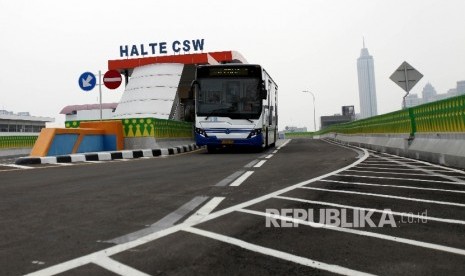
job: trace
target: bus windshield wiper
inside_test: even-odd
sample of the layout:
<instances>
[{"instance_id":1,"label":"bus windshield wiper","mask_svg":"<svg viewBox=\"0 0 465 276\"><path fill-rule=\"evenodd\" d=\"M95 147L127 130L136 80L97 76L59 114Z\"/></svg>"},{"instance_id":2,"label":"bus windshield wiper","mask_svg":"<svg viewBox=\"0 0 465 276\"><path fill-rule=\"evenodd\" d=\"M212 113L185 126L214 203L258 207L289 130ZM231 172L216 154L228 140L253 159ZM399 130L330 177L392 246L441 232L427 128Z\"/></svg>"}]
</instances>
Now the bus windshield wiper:
<instances>
[{"instance_id":1,"label":"bus windshield wiper","mask_svg":"<svg viewBox=\"0 0 465 276\"><path fill-rule=\"evenodd\" d=\"M219 112L220 111L229 111L229 108L218 108L220 109L215 109L209 112L210 113L206 116L205 120L208 120L208 118L214 115L214 114Z\"/></svg>"}]
</instances>

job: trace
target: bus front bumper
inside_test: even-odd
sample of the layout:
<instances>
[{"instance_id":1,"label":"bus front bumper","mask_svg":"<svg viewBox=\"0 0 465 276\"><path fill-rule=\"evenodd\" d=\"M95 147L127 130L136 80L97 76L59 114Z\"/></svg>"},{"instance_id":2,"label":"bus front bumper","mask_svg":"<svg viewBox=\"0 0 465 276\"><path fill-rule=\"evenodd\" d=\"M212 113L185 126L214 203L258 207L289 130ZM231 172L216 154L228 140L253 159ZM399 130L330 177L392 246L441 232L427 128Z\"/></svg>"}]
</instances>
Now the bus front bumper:
<instances>
[{"instance_id":1,"label":"bus front bumper","mask_svg":"<svg viewBox=\"0 0 465 276\"><path fill-rule=\"evenodd\" d=\"M223 147L231 146L246 147L261 147L263 144L263 134L259 134L250 138L234 139L219 139L215 136L206 137L195 132L195 140L197 145L200 146Z\"/></svg>"}]
</instances>

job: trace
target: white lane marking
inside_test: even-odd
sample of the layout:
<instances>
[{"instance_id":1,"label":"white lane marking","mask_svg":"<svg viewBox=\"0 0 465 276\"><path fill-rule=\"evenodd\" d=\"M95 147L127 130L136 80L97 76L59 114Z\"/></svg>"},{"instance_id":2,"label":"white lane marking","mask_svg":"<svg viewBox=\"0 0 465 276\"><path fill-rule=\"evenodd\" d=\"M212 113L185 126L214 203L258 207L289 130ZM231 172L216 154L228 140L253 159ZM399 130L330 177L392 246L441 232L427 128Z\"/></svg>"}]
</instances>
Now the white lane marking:
<instances>
[{"instance_id":1,"label":"white lane marking","mask_svg":"<svg viewBox=\"0 0 465 276\"><path fill-rule=\"evenodd\" d=\"M364 152L358 149L361 149L358 147L350 146L346 146L340 143L335 143L331 141L325 140L327 139L323 139L321 140L327 143L335 145L348 149L350 149L356 152L359 155L356 158L358 159L363 157L364 156Z\"/></svg>"},{"instance_id":2,"label":"white lane marking","mask_svg":"<svg viewBox=\"0 0 465 276\"><path fill-rule=\"evenodd\" d=\"M281 145L277 148L278 150L286 146L292 139L290 139L288 140Z\"/></svg>"},{"instance_id":3,"label":"white lane marking","mask_svg":"<svg viewBox=\"0 0 465 276\"><path fill-rule=\"evenodd\" d=\"M0 166L11 167L11 168L26 169L33 169L33 167L26 166L13 164L0 164Z\"/></svg>"},{"instance_id":4,"label":"white lane marking","mask_svg":"<svg viewBox=\"0 0 465 276\"><path fill-rule=\"evenodd\" d=\"M425 219L425 217L420 215L416 215L411 213L398 212L394 211L390 211L378 209L369 208L353 206L337 204L337 203L318 201L309 200L297 198L282 196L275 196L274 198L286 200L290 201L294 201L312 204L342 208L356 210L372 211L376 213L380 213L391 214L404 217L419 219ZM433 217L428 215L427 219L433 221L441 222L443 223L458 224L465 225L465 221L461 220L443 218Z\"/></svg>"},{"instance_id":5,"label":"white lane marking","mask_svg":"<svg viewBox=\"0 0 465 276\"><path fill-rule=\"evenodd\" d=\"M259 161L256 165L253 166L256 168L258 168L262 166L267 160L263 160Z\"/></svg>"},{"instance_id":6,"label":"white lane marking","mask_svg":"<svg viewBox=\"0 0 465 276\"><path fill-rule=\"evenodd\" d=\"M119 275L143 276L149 276L149 274L144 273L131 267L124 264L116 261L108 257L102 257L97 260L93 261L93 263Z\"/></svg>"},{"instance_id":7,"label":"white lane marking","mask_svg":"<svg viewBox=\"0 0 465 276\"><path fill-rule=\"evenodd\" d=\"M278 151L278 149L277 149L273 151L273 154L276 154Z\"/></svg>"},{"instance_id":8,"label":"white lane marking","mask_svg":"<svg viewBox=\"0 0 465 276\"><path fill-rule=\"evenodd\" d=\"M431 183L440 183L450 185L465 185L465 182L456 182L442 181L432 180L418 179L408 178L388 177L366 176L361 175L343 174L335 174L334 176L354 177L366 178L383 179L395 180L410 181L426 182Z\"/></svg>"},{"instance_id":9,"label":"white lane marking","mask_svg":"<svg viewBox=\"0 0 465 276\"><path fill-rule=\"evenodd\" d=\"M181 223L159 231L139 238L133 241L128 242L111 247L61 263L52 266L26 275L27 276L36 276L55 275L87 264L100 258L117 254L169 235L194 225L195 224ZM282 189L262 196L225 209L214 212L207 216L203 221L203 222L217 218L226 215L235 211L258 203L269 199L303 186L337 174L352 167L357 165L367 159L369 155L365 149L360 149L365 153L363 157L355 161L355 162L337 170L330 172L324 175L301 182Z\"/></svg>"},{"instance_id":10,"label":"white lane marking","mask_svg":"<svg viewBox=\"0 0 465 276\"><path fill-rule=\"evenodd\" d=\"M71 163L65 163L67 162L64 163L58 162L55 164L53 165L62 166L72 166L75 164Z\"/></svg>"},{"instance_id":11,"label":"white lane marking","mask_svg":"<svg viewBox=\"0 0 465 276\"><path fill-rule=\"evenodd\" d=\"M260 161L259 160L254 160L250 162L243 167L249 168L252 167L257 163Z\"/></svg>"},{"instance_id":12,"label":"white lane marking","mask_svg":"<svg viewBox=\"0 0 465 276\"><path fill-rule=\"evenodd\" d=\"M409 164L405 163L405 159L404 161L392 161L399 164L402 164L408 167L415 168L417 168L422 171L428 174L444 178L452 181L459 182L463 181L464 180L455 177L442 174L438 173L434 173L427 169L424 169L416 167L416 165ZM381 159L390 160L390 158L380 156Z\"/></svg>"},{"instance_id":13,"label":"white lane marking","mask_svg":"<svg viewBox=\"0 0 465 276\"><path fill-rule=\"evenodd\" d=\"M226 197L214 197L197 211L183 222L190 223L199 223L217 207L225 198Z\"/></svg>"},{"instance_id":14,"label":"white lane marking","mask_svg":"<svg viewBox=\"0 0 465 276\"><path fill-rule=\"evenodd\" d=\"M358 169L367 169L384 170L388 170L393 171L391 170L400 171L419 171L418 169L412 168L397 168L379 167L377 166L365 165L362 164L353 168Z\"/></svg>"},{"instance_id":15,"label":"white lane marking","mask_svg":"<svg viewBox=\"0 0 465 276\"><path fill-rule=\"evenodd\" d=\"M125 235L106 241L107 243L122 244L126 243L130 241L136 240L142 237L161 230L168 228L172 226L181 219L193 210L205 202L209 198L204 196L197 196L174 211L148 227Z\"/></svg>"},{"instance_id":16,"label":"white lane marking","mask_svg":"<svg viewBox=\"0 0 465 276\"><path fill-rule=\"evenodd\" d=\"M238 171L236 172L235 172L229 176L225 178L213 186L226 186L233 181L238 177L244 173L244 171Z\"/></svg>"},{"instance_id":17,"label":"white lane marking","mask_svg":"<svg viewBox=\"0 0 465 276\"><path fill-rule=\"evenodd\" d=\"M291 222L309 226L317 228L323 228L336 231L353 234L385 240L406 244L425 248L437 250L445 252L452 253L460 255L465 255L465 250L457 248L436 244L415 240L409 239L388 235L365 231L348 228L339 227L335 226L292 218L268 213L243 209L238 211L242 212L266 217L270 217Z\"/></svg>"},{"instance_id":18,"label":"white lane marking","mask_svg":"<svg viewBox=\"0 0 465 276\"><path fill-rule=\"evenodd\" d=\"M372 193L354 192L355 191L338 190L328 189L309 187L298 187L301 189L305 189L312 190L329 192L338 193L354 194L358 195L369 196L387 198L403 200L428 203L443 205L448 205L452 206L465 207L465 204L452 202L438 201L433 200L421 199L409 197L405 197L389 195Z\"/></svg>"},{"instance_id":19,"label":"white lane marking","mask_svg":"<svg viewBox=\"0 0 465 276\"><path fill-rule=\"evenodd\" d=\"M197 228L189 227L182 230L184 231L226 243L240 247L250 251L255 252L299 264L318 269L323 270L342 275L355 275L359 276L364 275L374 275L354 270L340 266L321 262L311 259L302 257L288 253L246 242L242 240L219 234L212 232L199 229Z\"/></svg>"},{"instance_id":20,"label":"white lane marking","mask_svg":"<svg viewBox=\"0 0 465 276\"><path fill-rule=\"evenodd\" d=\"M395 185L383 184L364 183L362 182L349 182L343 181L329 180L323 179L322 182L328 182L344 184L353 185L371 186L382 187L396 188L409 189L421 190L430 191L449 192L454 193L464 193L465 195L465 190L452 190L433 188L428 188L412 186Z\"/></svg>"},{"instance_id":21,"label":"white lane marking","mask_svg":"<svg viewBox=\"0 0 465 276\"><path fill-rule=\"evenodd\" d=\"M274 156L273 155L273 154L270 154L266 156L265 159L269 159Z\"/></svg>"},{"instance_id":22,"label":"white lane marking","mask_svg":"<svg viewBox=\"0 0 465 276\"><path fill-rule=\"evenodd\" d=\"M346 171L350 172L354 172L367 173L384 174L401 175L420 176L424 176L428 177L435 176L440 177L440 175L432 174L424 174L426 173L420 174L416 173L400 172L382 172L378 171L364 170L351 169Z\"/></svg>"},{"instance_id":23,"label":"white lane marking","mask_svg":"<svg viewBox=\"0 0 465 276\"><path fill-rule=\"evenodd\" d=\"M247 171L243 174L233 182L228 186L237 186L241 185L244 181L254 173L254 171Z\"/></svg>"}]
</instances>

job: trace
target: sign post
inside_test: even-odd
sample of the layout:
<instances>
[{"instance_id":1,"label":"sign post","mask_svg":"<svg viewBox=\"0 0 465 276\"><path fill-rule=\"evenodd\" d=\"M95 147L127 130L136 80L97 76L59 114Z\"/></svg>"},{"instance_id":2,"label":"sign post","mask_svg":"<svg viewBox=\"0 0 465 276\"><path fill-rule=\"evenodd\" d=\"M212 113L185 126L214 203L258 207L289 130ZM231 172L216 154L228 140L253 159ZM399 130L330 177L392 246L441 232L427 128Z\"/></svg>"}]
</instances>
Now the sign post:
<instances>
[{"instance_id":1,"label":"sign post","mask_svg":"<svg viewBox=\"0 0 465 276\"><path fill-rule=\"evenodd\" d=\"M122 78L120 73L116 70L110 70L106 72L103 77L103 82L105 86L109 89L114 89L118 88L121 84L122 82Z\"/></svg>"},{"instance_id":2,"label":"sign post","mask_svg":"<svg viewBox=\"0 0 465 276\"><path fill-rule=\"evenodd\" d=\"M403 105L402 103L404 110L406 107L406 97L408 96L409 92L418 82L423 76L423 75L409 64L408 63L404 61L401 65L390 77L390 79L398 85L405 91L406 91L406 95L403 98Z\"/></svg>"},{"instance_id":3,"label":"sign post","mask_svg":"<svg viewBox=\"0 0 465 276\"><path fill-rule=\"evenodd\" d=\"M87 92L91 90L95 87L96 83L96 78L94 74L90 72L85 72L81 74L78 80L78 83L81 89Z\"/></svg>"},{"instance_id":4,"label":"sign post","mask_svg":"<svg viewBox=\"0 0 465 276\"><path fill-rule=\"evenodd\" d=\"M90 72L84 72L79 78L78 82L81 89L87 92L93 89L97 84L99 87L99 93L100 115L100 120L104 119L103 118L102 97L102 75L99 69L98 78L98 84L96 76ZM107 88L111 89L115 89L119 87L122 81L121 75L118 71L114 70L110 70L105 73L103 77L103 83Z\"/></svg>"}]
</instances>

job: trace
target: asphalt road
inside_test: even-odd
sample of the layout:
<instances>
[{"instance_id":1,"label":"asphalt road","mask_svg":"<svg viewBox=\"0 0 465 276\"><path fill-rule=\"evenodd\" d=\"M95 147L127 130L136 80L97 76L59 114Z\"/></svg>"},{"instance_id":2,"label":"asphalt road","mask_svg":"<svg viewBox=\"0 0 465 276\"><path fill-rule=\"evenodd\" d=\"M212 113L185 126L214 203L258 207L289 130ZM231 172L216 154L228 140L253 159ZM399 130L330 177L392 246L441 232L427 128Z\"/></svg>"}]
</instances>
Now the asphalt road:
<instances>
[{"instance_id":1,"label":"asphalt road","mask_svg":"<svg viewBox=\"0 0 465 276\"><path fill-rule=\"evenodd\" d=\"M0 266L2 275L17 275L31 273L35 275L173 275L280 275L284 274L319 275L333 274L356 275L463 275L465 271L465 175L462 171L380 153L351 149L320 140L293 140L283 146L260 153L231 153L207 154L204 150L163 158L138 159L126 161L90 162L67 165L42 165L26 167L0 166ZM312 221L303 216L314 214Z\"/></svg>"}]
</instances>

